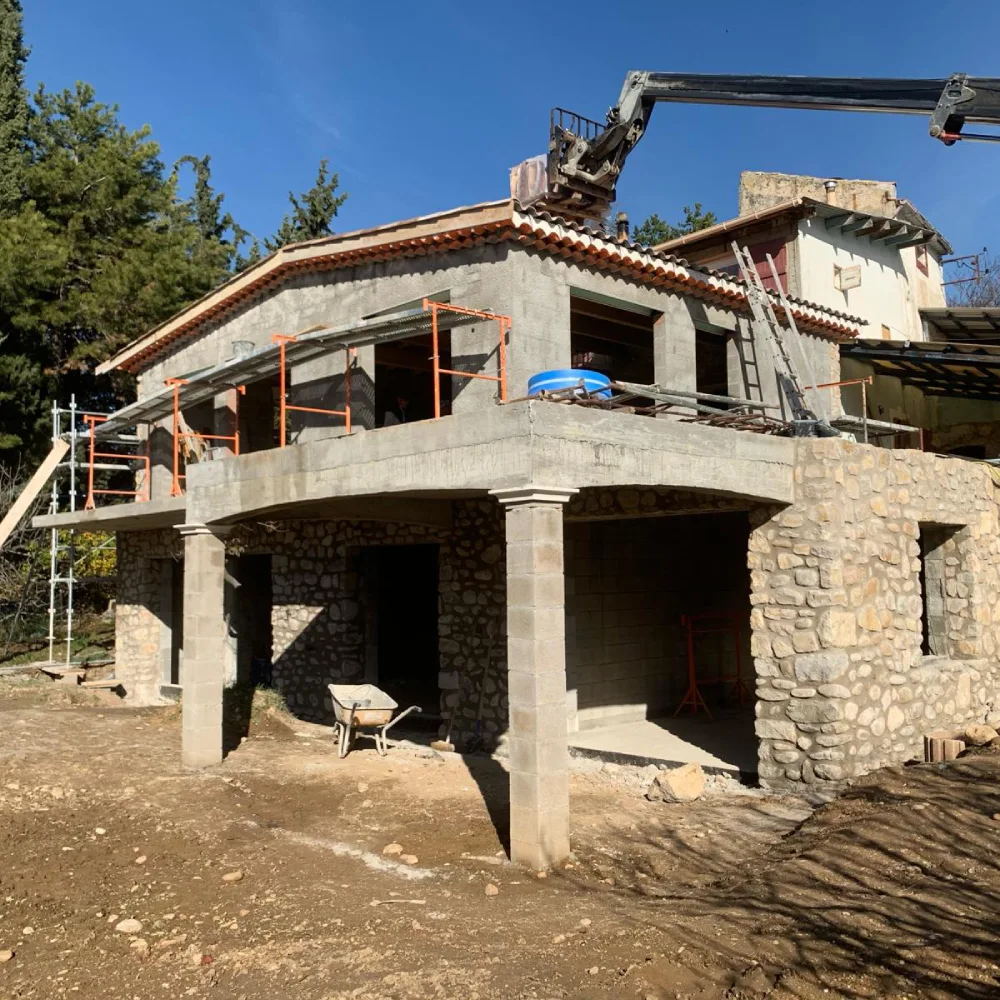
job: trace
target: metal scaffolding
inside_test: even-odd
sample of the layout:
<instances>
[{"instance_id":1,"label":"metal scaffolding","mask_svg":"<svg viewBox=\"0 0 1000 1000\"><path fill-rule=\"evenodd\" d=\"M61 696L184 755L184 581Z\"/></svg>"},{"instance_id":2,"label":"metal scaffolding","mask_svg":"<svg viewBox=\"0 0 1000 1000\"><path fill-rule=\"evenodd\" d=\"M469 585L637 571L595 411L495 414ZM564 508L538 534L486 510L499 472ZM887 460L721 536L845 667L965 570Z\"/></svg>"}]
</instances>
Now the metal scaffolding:
<instances>
[{"instance_id":1,"label":"metal scaffolding","mask_svg":"<svg viewBox=\"0 0 1000 1000\"><path fill-rule=\"evenodd\" d=\"M64 460L57 464L51 478L49 513L54 514L76 511L82 498L88 508L93 506L93 494L113 491L93 489L93 474L95 470L114 472L130 468L120 462L133 456L113 453L93 453L93 427L107 419L107 415L79 409L72 395L68 407L60 407L55 400L52 405L52 441L67 441L69 448ZM50 530L48 632L48 663L56 664L57 626L61 611L64 621L63 635L57 639L65 648L62 660L67 667L72 665L73 626L74 618L74 592L77 579L76 569L79 562L76 554L75 529L54 529ZM139 440L137 436L117 434L110 440L122 444L136 444ZM94 463L96 457L120 459L118 463ZM148 490L148 458L144 487ZM81 494L80 488L85 482L87 491Z\"/></svg>"}]
</instances>

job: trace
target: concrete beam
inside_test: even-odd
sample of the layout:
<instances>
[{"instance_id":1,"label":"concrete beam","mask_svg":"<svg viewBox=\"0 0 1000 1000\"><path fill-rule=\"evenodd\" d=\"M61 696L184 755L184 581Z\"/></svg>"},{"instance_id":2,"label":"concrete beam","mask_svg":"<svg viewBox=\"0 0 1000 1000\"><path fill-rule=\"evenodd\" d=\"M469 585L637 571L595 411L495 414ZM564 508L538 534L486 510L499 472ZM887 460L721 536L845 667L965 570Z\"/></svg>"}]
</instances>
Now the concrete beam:
<instances>
[{"instance_id":1,"label":"concrete beam","mask_svg":"<svg viewBox=\"0 0 1000 1000\"><path fill-rule=\"evenodd\" d=\"M565 609L563 557L563 505L577 489L533 486L491 491L506 509L509 727L511 860L541 871L564 860L570 851L565 646Z\"/></svg>"},{"instance_id":2,"label":"concrete beam","mask_svg":"<svg viewBox=\"0 0 1000 1000\"><path fill-rule=\"evenodd\" d=\"M723 494L759 502L792 503L794 494L795 439L670 421L649 419L622 412L605 411L541 402L532 402L531 480L585 487L591 486L650 485Z\"/></svg>"}]
</instances>

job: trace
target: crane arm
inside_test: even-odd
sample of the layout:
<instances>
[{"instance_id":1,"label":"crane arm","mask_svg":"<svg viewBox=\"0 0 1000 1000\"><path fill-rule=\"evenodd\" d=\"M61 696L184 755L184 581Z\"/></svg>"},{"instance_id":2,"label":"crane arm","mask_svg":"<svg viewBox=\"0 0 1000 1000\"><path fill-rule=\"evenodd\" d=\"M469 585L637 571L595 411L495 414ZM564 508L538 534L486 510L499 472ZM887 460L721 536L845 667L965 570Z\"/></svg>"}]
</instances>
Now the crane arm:
<instances>
[{"instance_id":1,"label":"crane arm","mask_svg":"<svg viewBox=\"0 0 1000 1000\"><path fill-rule=\"evenodd\" d=\"M955 74L947 79L889 79L699 75L629 71L617 103L608 113L603 124L557 108L551 116L545 208L591 218L604 218L614 200L616 184L628 155L642 137L656 102L720 104L744 106L929 115L930 135L950 145L961 138L1000 142L1000 134L962 134L966 123L1000 125L1000 79Z\"/></svg>"}]
</instances>

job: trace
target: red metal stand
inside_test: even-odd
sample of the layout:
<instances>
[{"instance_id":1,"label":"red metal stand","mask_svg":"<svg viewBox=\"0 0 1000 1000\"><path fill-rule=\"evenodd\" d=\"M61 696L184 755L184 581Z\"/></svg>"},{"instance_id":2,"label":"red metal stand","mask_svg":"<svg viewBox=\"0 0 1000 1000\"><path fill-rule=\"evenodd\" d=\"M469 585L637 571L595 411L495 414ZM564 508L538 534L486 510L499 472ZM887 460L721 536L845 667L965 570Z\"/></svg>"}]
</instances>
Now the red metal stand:
<instances>
[{"instance_id":1,"label":"red metal stand","mask_svg":"<svg viewBox=\"0 0 1000 1000\"><path fill-rule=\"evenodd\" d=\"M701 709L713 720L712 714L701 692L701 686L732 683L740 705L750 696L750 690L743 678L742 661L742 616L735 612L710 612L696 615L682 615L681 623L686 632L688 687L673 716L677 716L687 706L694 715ZM720 634L730 634L734 638L736 671L734 676L699 677L696 668L695 635Z\"/></svg>"}]
</instances>

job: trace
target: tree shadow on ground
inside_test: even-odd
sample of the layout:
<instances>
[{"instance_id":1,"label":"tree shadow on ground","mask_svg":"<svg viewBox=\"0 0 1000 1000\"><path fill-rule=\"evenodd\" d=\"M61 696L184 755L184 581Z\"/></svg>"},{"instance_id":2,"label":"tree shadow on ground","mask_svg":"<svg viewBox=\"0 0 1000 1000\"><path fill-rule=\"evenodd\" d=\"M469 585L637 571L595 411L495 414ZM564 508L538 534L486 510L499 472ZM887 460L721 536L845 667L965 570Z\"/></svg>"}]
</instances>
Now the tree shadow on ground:
<instances>
[{"instance_id":1,"label":"tree shadow on ground","mask_svg":"<svg viewBox=\"0 0 1000 1000\"><path fill-rule=\"evenodd\" d=\"M812 996L817 990L839 996L878 998L913 995L956 1000L991 1000L1000 995L996 940L1000 939L1000 871L995 863L1000 824L991 817L1000 812L1000 759L977 758L949 763L887 768L863 778L760 855L735 865L709 850L707 839L693 840L676 829L637 829L620 840L608 865L612 887L576 875L565 875L577 890L612 892L648 900L645 922L670 940L674 950L663 963L686 968L703 963L728 976L756 961L769 968L781 987L781 996ZM655 867L662 852L684 853L699 877L667 880Z\"/></svg>"}]
</instances>

